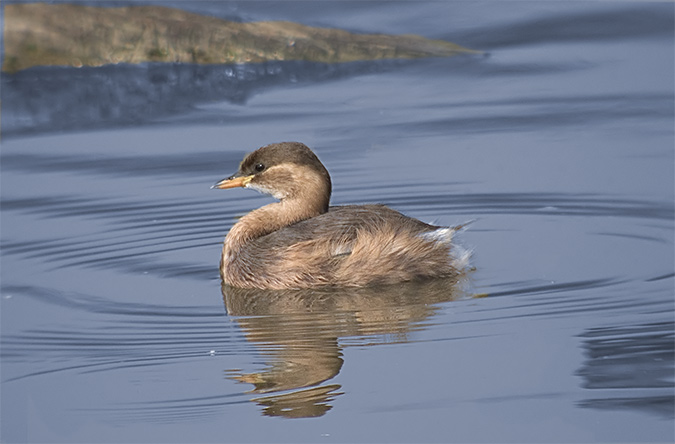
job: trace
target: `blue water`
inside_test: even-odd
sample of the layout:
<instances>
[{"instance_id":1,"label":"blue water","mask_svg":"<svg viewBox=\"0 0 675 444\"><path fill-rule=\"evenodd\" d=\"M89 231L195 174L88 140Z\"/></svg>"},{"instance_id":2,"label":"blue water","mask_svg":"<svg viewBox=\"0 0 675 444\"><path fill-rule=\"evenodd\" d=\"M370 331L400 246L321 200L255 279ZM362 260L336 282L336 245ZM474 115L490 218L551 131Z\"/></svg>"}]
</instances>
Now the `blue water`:
<instances>
[{"instance_id":1,"label":"blue water","mask_svg":"<svg viewBox=\"0 0 675 444\"><path fill-rule=\"evenodd\" d=\"M2 77L2 145L0 150L1 330L1 438L2 442L672 442L675 438L674 196L675 192L674 4L618 2L182 2L160 3L243 21L278 19L363 32L410 33L449 40L487 53L444 59L366 62L337 65L291 62L233 66L125 65L96 68L37 68ZM210 184L232 173L245 153L270 142L298 139L313 148L333 175L333 204L381 202L428 222L450 225L476 219L458 240L473 252L474 271L460 284L434 283L355 291L275 293L220 289L218 265L222 239L237 217L271 200L246 190L209 190Z\"/></svg>"}]
</instances>

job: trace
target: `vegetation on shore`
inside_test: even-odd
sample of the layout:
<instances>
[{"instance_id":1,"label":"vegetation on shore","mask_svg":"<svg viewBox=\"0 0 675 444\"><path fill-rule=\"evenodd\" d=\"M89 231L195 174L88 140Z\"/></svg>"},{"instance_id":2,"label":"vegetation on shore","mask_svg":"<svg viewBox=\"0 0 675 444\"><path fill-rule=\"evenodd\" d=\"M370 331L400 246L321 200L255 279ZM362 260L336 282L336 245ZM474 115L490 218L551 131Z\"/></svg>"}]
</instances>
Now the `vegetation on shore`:
<instances>
[{"instance_id":1,"label":"vegetation on shore","mask_svg":"<svg viewBox=\"0 0 675 444\"><path fill-rule=\"evenodd\" d=\"M472 51L449 42L412 35L358 34L336 29L319 28L283 21L239 23L160 6L135 6L111 8L64 4L29 3L25 4L9 4L4 7L4 34L5 54L2 71L12 72L40 65L95 66L118 63L175 62L210 64L261 62L271 60L304 60L329 63L398 58L443 57Z\"/></svg>"}]
</instances>

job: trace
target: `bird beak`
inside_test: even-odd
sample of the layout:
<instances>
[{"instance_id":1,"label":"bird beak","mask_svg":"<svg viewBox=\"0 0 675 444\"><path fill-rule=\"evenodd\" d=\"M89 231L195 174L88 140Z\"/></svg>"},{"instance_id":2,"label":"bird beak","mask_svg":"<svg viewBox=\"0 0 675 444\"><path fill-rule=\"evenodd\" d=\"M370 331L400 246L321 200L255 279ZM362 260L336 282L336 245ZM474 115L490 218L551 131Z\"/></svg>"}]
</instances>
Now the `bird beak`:
<instances>
[{"instance_id":1,"label":"bird beak","mask_svg":"<svg viewBox=\"0 0 675 444\"><path fill-rule=\"evenodd\" d=\"M210 189L227 189L239 187L246 187L253 178L253 175L245 176L237 176L235 175L220 181L213 185Z\"/></svg>"}]
</instances>

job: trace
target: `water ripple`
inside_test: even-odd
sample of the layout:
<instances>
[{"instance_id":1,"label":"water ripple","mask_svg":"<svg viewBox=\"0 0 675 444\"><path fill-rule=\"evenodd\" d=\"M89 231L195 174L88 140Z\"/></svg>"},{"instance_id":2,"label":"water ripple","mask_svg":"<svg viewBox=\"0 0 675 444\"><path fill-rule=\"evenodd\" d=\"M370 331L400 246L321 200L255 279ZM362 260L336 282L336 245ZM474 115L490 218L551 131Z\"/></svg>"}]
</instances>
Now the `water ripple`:
<instances>
[{"instance_id":1,"label":"water ripple","mask_svg":"<svg viewBox=\"0 0 675 444\"><path fill-rule=\"evenodd\" d=\"M523 18L521 22L513 22L501 27L491 27L488 31L474 28L469 32L453 36L478 47L487 48L500 48L525 45L568 42L580 42L603 40L623 40L639 38L650 38L673 35L672 6L663 4L651 9L637 8L631 7L613 11L602 10L566 13L561 13L548 17L537 16L535 19ZM572 31L570 27L571 23L575 24ZM597 26L600 22L604 26Z\"/></svg>"},{"instance_id":2,"label":"water ripple","mask_svg":"<svg viewBox=\"0 0 675 444\"><path fill-rule=\"evenodd\" d=\"M141 176L145 177L154 176L178 176L183 177L191 173L206 173L213 174L214 178L223 173L223 167L230 165L236 167L245 153L228 151L219 152L213 151L206 152L191 152L187 154L162 154L161 156L136 154L132 156L108 156L104 159L84 154L75 155L47 153L33 154L24 153L16 154L6 154L2 156L2 169L9 171L51 172L77 172L78 174L109 175L116 177Z\"/></svg>"},{"instance_id":3,"label":"water ripple","mask_svg":"<svg viewBox=\"0 0 675 444\"><path fill-rule=\"evenodd\" d=\"M606 410L617 410L636 409L656 413L664 418L671 419L675 413L675 396L672 395L672 389L675 385L673 378L673 367L675 363L675 323L671 321L634 325L592 328L585 331L582 335L586 358L584 366L576 373L584 379L584 387L593 391L588 398L579 403L582 407ZM671 394L666 397L661 391L653 393L648 390L670 388Z\"/></svg>"},{"instance_id":4,"label":"water ripple","mask_svg":"<svg viewBox=\"0 0 675 444\"><path fill-rule=\"evenodd\" d=\"M221 310L212 310L199 306L171 306L132 302L121 302L95 296L61 292L41 287L7 286L2 288L3 294L20 294L50 305L56 305L70 310L89 313L93 323L80 323L76 329L65 327L42 328L38 327L28 328L16 333L3 335L1 354L4 362L31 363L40 363L36 366L24 366L24 373L10 377L7 381L22 379L61 371L76 371L81 373L107 371L138 366L158 365L216 355L233 355L249 348L234 325L222 322L226 314Z\"/></svg>"},{"instance_id":5,"label":"water ripple","mask_svg":"<svg viewBox=\"0 0 675 444\"><path fill-rule=\"evenodd\" d=\"M79 219L83 216L103 222L91 234L27 240L2 241L3 254L38 259L49 263L51 268L75 267L114 268L134 272L140 271L207 279L217 277L215 265L167 261L167 254L189 250L209 249L217 254L224 235L238 216L252 209L260 197L243 195L230 198L226 207L214 199L174 199L163 203L129 202L120 203L118 199L97 199L74 196L55 196L48 198L2 199L2 210L66 221ZM382 189L378 200L402 211L419 215L460 214L484 215L495 214L614 217L648 219L664 221L674 220L674 203L587 195L570 195L558 193L496 193L449 195L431 195L412 192L403 196ZM357 200L353 203L367 203L373 200ZM650 240L659 241L658 237L650 236Z\"/></svg>"}]
</instances>

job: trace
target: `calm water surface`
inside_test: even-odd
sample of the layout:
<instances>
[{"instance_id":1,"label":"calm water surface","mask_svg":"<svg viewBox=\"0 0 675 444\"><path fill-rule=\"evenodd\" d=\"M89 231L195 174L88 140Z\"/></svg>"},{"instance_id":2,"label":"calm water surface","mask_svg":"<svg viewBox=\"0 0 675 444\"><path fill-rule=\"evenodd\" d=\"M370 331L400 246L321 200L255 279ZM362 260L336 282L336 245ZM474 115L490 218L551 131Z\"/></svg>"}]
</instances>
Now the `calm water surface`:
<instances>
[{"instance_id":1,"label":"calm water surface","mask_svg":"<svg viewBox=\"0 0 675 444\"><path fill-rule=\"evenodd\" d=\"M320 2L163 2L199 12L243 20L281 19L364 32L417 33L487 51L489 55L412 61L363 62L336 66L299 62L213 67L149 65L94 68L40 68L2 77L1 222L2 442L543 442L674 441L674 80L673 3L615 2ZM234 171L244 154L266 143L298 139L314 148L334 177L333 204L381 202L426 221L450 225L476 219L459 239L473 253L474 272L461 282L437 282L364 290L275 293L221 289L217 270L222 239L237 217L271 200L246 190L209 190L211 184Z\"/></svg>"}]
</instances>

